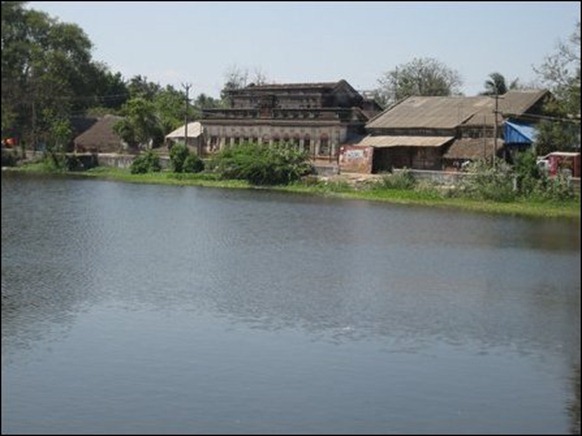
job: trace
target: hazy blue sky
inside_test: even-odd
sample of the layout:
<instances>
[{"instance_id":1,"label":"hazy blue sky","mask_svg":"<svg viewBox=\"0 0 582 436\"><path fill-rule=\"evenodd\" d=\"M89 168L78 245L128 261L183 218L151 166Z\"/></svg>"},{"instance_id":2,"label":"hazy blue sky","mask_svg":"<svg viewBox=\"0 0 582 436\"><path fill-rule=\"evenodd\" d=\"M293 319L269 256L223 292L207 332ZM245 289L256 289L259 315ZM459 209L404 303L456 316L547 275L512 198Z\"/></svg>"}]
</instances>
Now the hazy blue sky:
<instances>
[{"instance_id":1,"label":"hazy blue sky","mask_svg":"<svg viewBox=\"0 0 582 436\"><path fill-rule=\"evenodd\" d=\"M417 57L433 57L461 75L464 95L474 95L483 90L483 84L491 72L501 72L508 82L518 77L521 83L530 83L538 79L532 67L540 65L547 55L554 53L558 42L568 40L580 18L580 2L191 2L28 2L27 7L45 12L61 21L79 25L94 44L93 59L106 63L114 72L120 71L126 80L139 73L151 81L180 88L182 83L192 83L191 96L202 92L218 98L227 71L235 66L253 73L257 68L272 82L285 83L335 81L343 78L359 91L377 88L377 80L382 74Z\"/></svg>"}]
</instances>

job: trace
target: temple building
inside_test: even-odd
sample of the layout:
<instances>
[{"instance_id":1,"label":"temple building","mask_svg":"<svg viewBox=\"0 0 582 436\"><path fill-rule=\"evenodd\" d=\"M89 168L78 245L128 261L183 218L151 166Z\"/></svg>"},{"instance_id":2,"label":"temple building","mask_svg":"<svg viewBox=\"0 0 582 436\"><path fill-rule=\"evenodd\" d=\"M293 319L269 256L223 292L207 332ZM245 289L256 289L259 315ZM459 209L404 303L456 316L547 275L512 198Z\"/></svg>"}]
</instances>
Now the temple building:
<instances>
[{"instance_id":1,"label":"temple building","mask_svg":"<svg viewBox=\"0 0 582 436\"><path fill-rule=\"evenodd\" d=\"M340 145L357 140L365 135L364 127L367 121L383 110L372 100L365 98L343 79L336 82L321 83L248 85L244 88L229 90L227 96L228 108L204 110L201 121L205 131L205 143L204 154L209 154L228 146L248 141L268 143L288 143L307 151L313 159L336 160Z\"/></svg>"}]
</instances>

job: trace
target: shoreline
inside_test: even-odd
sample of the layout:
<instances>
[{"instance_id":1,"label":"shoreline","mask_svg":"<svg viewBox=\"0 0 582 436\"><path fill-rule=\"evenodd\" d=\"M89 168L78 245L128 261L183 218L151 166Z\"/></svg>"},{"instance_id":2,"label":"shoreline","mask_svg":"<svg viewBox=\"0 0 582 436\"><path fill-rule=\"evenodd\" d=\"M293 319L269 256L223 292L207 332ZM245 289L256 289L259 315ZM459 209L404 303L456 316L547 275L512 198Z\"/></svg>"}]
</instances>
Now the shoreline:
<instances>
[{"instance_id":1,"label":"shoreline","mask_svg":"<svg viewBox=\"0 0 582 436\"><path fill-rule=\"evenodd\" d=\"M301 182L279 186L255 186L240 180L219 180L205 173L191 174L177 174L164 171L158 173L132 174L125 169L102 167L82 172L55 173L34 167L2 167L2 173L14 173L83 178L91 178L122 182L182 186L192 186L233 189L250 189L267 190L350 200L374 201L395 204L445 208L478 213L518 216L534 218L548 218L580 220L580 196L569 202L559 203L544 201L521 200L510 202L481 201L472 199L437 196L434 193L403 189L359 189L366 181L381 178L376 175L364 175L351 173L331 176L316 176L312 183Z\"/></svg>"}]
</instances>

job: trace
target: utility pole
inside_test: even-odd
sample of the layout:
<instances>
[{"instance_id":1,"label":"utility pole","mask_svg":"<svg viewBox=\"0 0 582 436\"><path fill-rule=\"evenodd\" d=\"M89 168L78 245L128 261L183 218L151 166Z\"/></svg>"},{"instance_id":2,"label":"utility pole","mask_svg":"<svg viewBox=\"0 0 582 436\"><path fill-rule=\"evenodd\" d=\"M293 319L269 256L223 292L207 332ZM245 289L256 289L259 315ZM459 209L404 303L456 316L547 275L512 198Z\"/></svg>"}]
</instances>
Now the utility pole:
<instances>
[{"instance_id":1,"label":"utility pole","mask_svg":"<svg viewBox=\"0 0 582 436\"><path fill-rule=\"evenodd\" d=\"M186 106L185 117L185 144L187 148L188 146L188 121L189 101L189 89L191 88L191 84L187 83L186 84L182 84L186 91L186 97L185 102Z\"/></svg>"},{"instance_id":2,"label":"utility pole","mask_svg":"<svg viewBox=\"0 0 582 436\"><path fill-rule=\"evenodd\" d=\"M495 160L497 147L498 133L498 99L499 97L497 91L495 93L495 100L494 121L494 143L493 158L492 162L494 169L495 167Z\"/></svg>"}]
</instances>

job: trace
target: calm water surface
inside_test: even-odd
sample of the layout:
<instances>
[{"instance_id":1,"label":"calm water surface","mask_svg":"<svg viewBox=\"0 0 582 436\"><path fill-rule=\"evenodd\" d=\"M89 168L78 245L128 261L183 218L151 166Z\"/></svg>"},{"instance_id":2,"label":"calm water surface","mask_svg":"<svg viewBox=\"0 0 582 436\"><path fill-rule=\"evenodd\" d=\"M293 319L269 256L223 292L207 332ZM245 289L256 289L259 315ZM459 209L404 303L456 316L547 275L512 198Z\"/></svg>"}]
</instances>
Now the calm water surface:
<instances>
[{"instance_id":1,"label":"calm water surface","mask_svg":"<svg viewBox=\"0 0 582 436\"><path fill-rule=\"evenodd\" d=\"M277 193L189 187L173 187L2 174L2 432L54 434L299 433L577 433L580 429L580 223L575 221L490 216L436 209L326 199Z\"/></svg>"}]
</instances>

